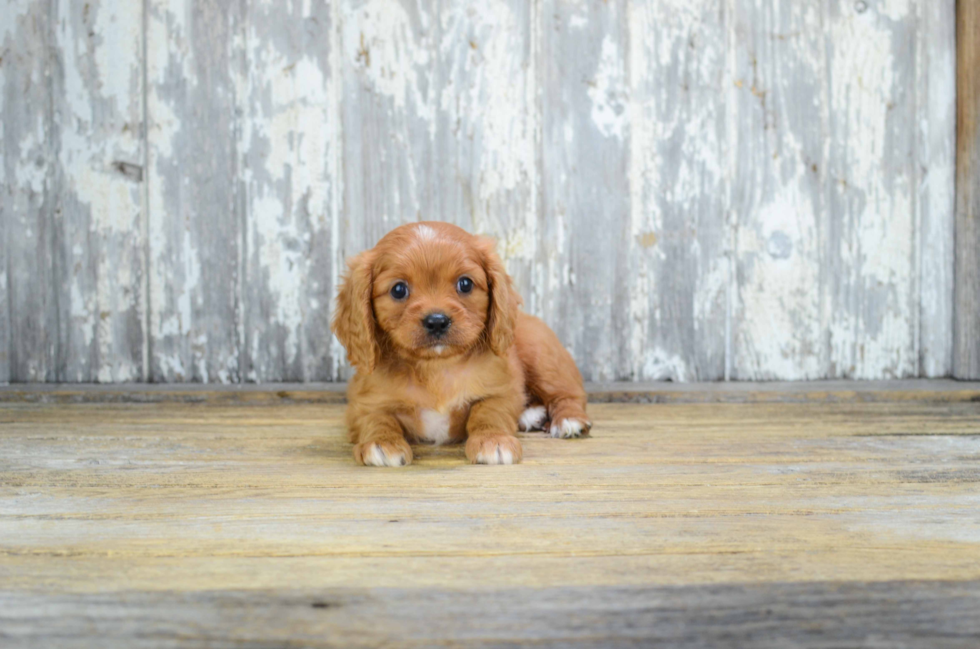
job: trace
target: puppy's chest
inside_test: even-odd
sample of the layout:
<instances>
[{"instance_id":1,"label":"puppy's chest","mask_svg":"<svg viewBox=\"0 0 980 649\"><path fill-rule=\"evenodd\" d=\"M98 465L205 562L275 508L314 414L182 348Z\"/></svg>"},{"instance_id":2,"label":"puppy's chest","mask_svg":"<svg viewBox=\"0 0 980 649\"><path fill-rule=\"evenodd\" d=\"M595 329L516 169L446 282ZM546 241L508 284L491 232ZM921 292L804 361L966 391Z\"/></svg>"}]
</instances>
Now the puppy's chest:
<instances>
[{"instance_id":1,"label":"puppy's chest","mask_svg":"<svg viewBox=\"0 0 980 649\"><path fill-rule=\"evenodd\" d=\"M435 444L444 444L465 437L465 425L469 412L469 403L449 407L433 408L418 407L414 412L399 415L399 419L407 431L419 441Z\"/></svg>"},{"instance_id":2,"label":"puppy's chest","mask_svg":"<svg viewBox=\"0 0 980 649\"><path fill-rule=\"evenodd\" d=\"M415 404L414 410L398 417L408 433L415 437L418 441L439 444L460 440L465 437L465 425L469 414L470 406L478 397L468 384L464 375L451 382L444 382L436 386L421 387L410 391L409 400Z\"/></svg>"}]
</instances>

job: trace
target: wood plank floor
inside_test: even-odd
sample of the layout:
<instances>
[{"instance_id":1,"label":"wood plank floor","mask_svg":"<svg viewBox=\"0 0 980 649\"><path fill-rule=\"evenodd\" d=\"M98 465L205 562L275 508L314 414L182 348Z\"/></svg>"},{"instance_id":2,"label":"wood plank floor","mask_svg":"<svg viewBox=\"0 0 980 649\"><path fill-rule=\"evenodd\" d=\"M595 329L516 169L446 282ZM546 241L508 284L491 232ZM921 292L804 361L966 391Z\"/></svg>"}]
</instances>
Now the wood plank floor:
<instances>
[{"instance_id":1,"label":"wood plank floor","mask_svg":"<svg viewBox=\"0 0 980 649\"><path fill-rule=\"evenodd\" d=\"M379 647L402 646L965 647L980 644L980 402L920 403L595 404L593 438L569 441L524 434L525 463L511 467L470 467L460 447L418 448L416 464L400 470L355 467L343 430L342 404L252 405L158 404L0 405L0 647Z\"/></svg>"}]
</instances>

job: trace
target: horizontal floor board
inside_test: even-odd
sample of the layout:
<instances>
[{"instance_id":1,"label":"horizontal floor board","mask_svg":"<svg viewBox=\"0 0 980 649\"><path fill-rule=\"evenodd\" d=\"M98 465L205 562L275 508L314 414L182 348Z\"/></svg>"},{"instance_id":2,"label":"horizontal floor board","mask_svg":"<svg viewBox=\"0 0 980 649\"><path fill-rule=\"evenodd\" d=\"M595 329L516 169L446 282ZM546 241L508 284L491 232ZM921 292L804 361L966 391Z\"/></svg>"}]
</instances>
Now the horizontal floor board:
<instances>
[{"instance_id":1,"label":"horizontal floor board","mask_svg":"<svg viewBox=\"0 0 980 649\"><path fill-rule=\"evenodd\" d=\"M907 398L783 403L775 399L742 403L592 404L593 436L580 440L556 440L539 433L522 435L526 462L509 468L466 465L461 446L416 447L416 463L403 469L370 469L354 465L340 403L210 402L44 404L10 401L0 404L0 645L18 647L126 646L441 646L636 646L660 643L696 647L799 646L974 647L977 631L971 612L980 602L980 402Z\"/></svg>"},{"instance_id":2,"label":"horizontal floor board","mask_svg":"<svg viewBox=\"0 0 980 649\"><path fill-rule=\"evenodd\" d=\"M40 638L50 648L87 647L97 637L100 646L151 647L387 647L474 646L595 647L685 646L696 647L872 647L950 649L974 649L980 633L980 581L901 581L897 582L830 582L706 585L671 587L594 587L457 590L386 588L172 592L166 591L82 595L0 592L0 625L7 648L35 647Z\"/></svg>"}]
</instances>

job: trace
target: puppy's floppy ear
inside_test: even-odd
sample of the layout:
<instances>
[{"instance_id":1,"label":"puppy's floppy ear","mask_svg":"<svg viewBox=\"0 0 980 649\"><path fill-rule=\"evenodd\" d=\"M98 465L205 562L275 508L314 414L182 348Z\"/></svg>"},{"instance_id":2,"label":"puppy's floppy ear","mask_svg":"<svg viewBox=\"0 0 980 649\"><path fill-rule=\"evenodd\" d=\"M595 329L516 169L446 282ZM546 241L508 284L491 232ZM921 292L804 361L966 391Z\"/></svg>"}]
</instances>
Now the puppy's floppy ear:
<instances>
[{"instance_id":1,"label":"puppy's floppy ear","mask_svg":"<svg viewBox=\"0 0 980 649\"><path fill-rule=\"evenodd\" d=\"M483 267L488 279L490 297L485 334L488 344L494 353L501 356L505 354L513 342L515 326L521 299L513 287L512 280L495 250L495 242L491 239L481 238L478 242Z\"/></svg>"},{"instance_id":2,"label":"puppy's floppy ear","mask_svg":"<svg viewBox=\"0 0 980 649\"><path fill-rule=\"evenodd\" d=\"M380 347L376 337L375 322L372 305L373 277L372 267L374 262L372 251L367 251L348 261L348 271L345 276L336 301L336 307L331 328L346 349L350 363L359 369L368 372L373 370L380 354Z\"/></svg>"}]
</instances>

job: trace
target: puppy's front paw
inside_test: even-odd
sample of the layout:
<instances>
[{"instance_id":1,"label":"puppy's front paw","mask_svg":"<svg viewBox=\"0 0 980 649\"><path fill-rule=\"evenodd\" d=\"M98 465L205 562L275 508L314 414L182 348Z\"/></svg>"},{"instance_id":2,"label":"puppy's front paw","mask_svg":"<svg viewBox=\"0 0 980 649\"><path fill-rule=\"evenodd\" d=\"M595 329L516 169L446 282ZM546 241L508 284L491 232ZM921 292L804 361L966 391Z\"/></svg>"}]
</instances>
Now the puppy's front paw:
<instances>
[{"instance_id":1,"label":"puppy's front paw","mask_svg":"<svg viewBox=\"0 0 980 649\"><path fill-rule=\"evenodd\" d=\"M395 440L393 441L374 441L357 444L354 448L354 455L358 463L369 466L390 467L396 467L405 466L411 463L413 458L411 448L408 443L403 440Z\"/></svg>"},{"instance_id":2,"label":"puppy's front paw","mask_svg":"<svg viewBox=\"0 0 980 649\"><path fill-rule=\"evenodd\" d=\"M589 434L592 424L587 420L576 418L561 418L553 422L549 430L550 434L553 438L576 438Z\"/></svg>"},{"instance_id":3,"label":"puppy's front paw","mask_svg":"<svg viewBox=\"0 0 980 649\"><path fill-rule=\"evenodd\" d=\"M477 464L500 465L507 465L519 463L522 459L522 446L519 440L512 435L501 434L471 437L467 442L465 448L466 456L471 463Z\"/></svg>"}]
</instances>

